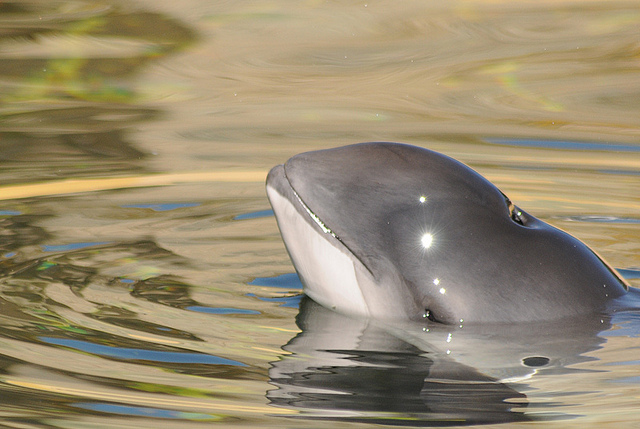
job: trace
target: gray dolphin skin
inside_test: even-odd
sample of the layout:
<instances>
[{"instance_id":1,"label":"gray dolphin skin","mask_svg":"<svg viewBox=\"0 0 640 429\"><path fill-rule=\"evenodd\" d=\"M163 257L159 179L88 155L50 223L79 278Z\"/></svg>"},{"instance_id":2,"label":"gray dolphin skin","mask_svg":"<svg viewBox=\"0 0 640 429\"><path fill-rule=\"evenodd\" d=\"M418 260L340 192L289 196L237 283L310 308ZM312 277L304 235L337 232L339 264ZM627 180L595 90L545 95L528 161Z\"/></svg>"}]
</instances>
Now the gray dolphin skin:
<instances>
[{"instance_id":1,"label":"gray dolphin skin","mask_svg":"<svg viewBox=\"0 0 640 429\"><path fill-rule=\"evenodd\" d=\"M363 143L332 149L302 153L273 168L267 178L267 193L287 250L309 297L324 306L343 313L386 320L427 320L449 324L523 322L554 320L604 311L609 302L625 294L629 285L593 251L577 239L519 209L495 186L469 167L449 157L423 148L395 143Z\"/></svg>"}]
</instances>

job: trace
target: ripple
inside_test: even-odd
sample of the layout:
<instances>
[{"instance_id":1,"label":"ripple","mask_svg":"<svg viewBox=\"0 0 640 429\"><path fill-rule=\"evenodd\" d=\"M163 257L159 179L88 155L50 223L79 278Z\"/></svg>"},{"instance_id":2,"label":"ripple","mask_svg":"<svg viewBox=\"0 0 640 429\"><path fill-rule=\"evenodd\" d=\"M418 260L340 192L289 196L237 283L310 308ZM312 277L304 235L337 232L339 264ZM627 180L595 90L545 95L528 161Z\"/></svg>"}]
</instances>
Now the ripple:
<instances>
[{"instance_id":1,"label":"ripple","mask_svg":"<svg viewBox=\"0 0 640 429\"><path fill-rule=\"evenodd\" d=\"M133 208L150 209L157 212L169 211L184 208L198 207L202 203L165 203L161 204L130 204L120 206L126 208Z\"/></svg>"},{"instance_id":2,"label":"ripple","mask_svg":"<svg viewBox=\"0 0 640 429\"><path fill-rule=\"evenodd\" d=\"M622 269L618 268L617 271L620 275L622 275L625 279L630 280L640 279L640 270L634 269Z\"/></svg>"},{"instance_id":3,"label":"ripple","mask_svg":"<svg viewBox=\"0 0 640 429\"><path fill-rule=\"evenodd\" d=\"M245 296L257 298L262 301L269 302L280 303L280 307L291 308L299 308L303 295L299 294L289 296L275 297L261 297L252 293L250 293Z\"/></svg>"},{"instance_id":4,"label":"ripple","mask_svg":"<svg viewBox=\"0 0 640 429\"><path fill-rule=\"evenodd\" d=\"M91 247L100 246L110 244L110 242L81 242L79 243L73 243L62 245L42 245L43 251L48 252L61 252L77 250L83 249Z\"/></svg>"},{"instance_id":5,"label":"ripple","mask_svg":"<svg viewBox=\"0 0 640 429\"><path fill-rule=\"evenodd\" d=\"M157 45L128 39L118 40L112 37L83 36L73 35L51 35L39 37L37 45L27 39L4 44L0 57L4 60L16 59L69 58L111 58L115 59L122 58L134 58L146 55Z\"/></svg>"},{"instance_id":6,"label":"ripple","mask_svg":"<svg viewBox=\"0 0 640 429\"><path fill-rule=\"evenodd\" d=\"M292 289L302 289L303 287L298 275L295 273L288 273L273 277L257 277L252 281L247 284L253 285L272 287Z\"/></svg>"},{"instance_id":7,"label":"ripple","mask_svg":"<svg viewBox=\"0 0 640 429\"><path fill-rule=\"evenodd\" d=\"M387 118L387 122L419 116L432 123L438 120L479 121L483 127L546 128L580 131L592 135L595 127L605 134L629 137L640 123L636 114L640 86L634 74L638 49L635 43L640 17L633 7L617 4L612 7L593 6L574 9L563 6L545 11L533 5L524 10L502 5L466 6L452 10L435 7L429 13L411 6L382 15L354 8L349 17L338 14L325 27L313 30L313 37L291 30L268 38L270 48L245 46L239 51L227 51L217 62L220 100L229 114L242 105L243 112L255 108L257 113L249 121L275 110L282 113L285 105L293 112L285 129L304 119L302 113L316 113L307 100L345 112L345 119L366 108ZM315 114L318 120L331 125L314 130L314 137L329 129L334 130L339 120ZM276 129L271 121L262 128L287 138L292 136ZM236 141L245 141L252 136L238 134Z\"/></svg>"},{"instance_id":8,"label":"ripple","mask_svg":"<svg viewBox=\"0 0 640 429\"><path fill-rule=\"evenodd\" d=\"M112 403L93 402L72 403L71 405L82 409L105 413L120 415L124 415L140 417L168 419L190 420L202 422L219 420L223 417L212 414L180 411L165 409L140 406L112 404Z\"/></svg>"},{"instance_id":9,"label":"ripple","mask_svg":"<svg viewBox=\"0 0 640 429\"><path fill-rule=\"evenodd\" d=\"M608 169L603 169L598 171L601 173L606 174L617 175L636 176L640 176L640 171L638 170L628 170Z\"/></svg>"},{"instance_id":10,"label":"ripple","mask_svg":"<svg viewBox=\"0 0 640 429\"><path fill-rule=\"evenodd\" d=\"M139 360L166 363L202 364L219 365L248 366L240 362L211 355L195 353L181 352L175 352L152 350L117 347L97 344L79 340L47 337L40 337L39 339L44 342L69 348L97 355L102 356L126 360Z\"/></svg>"},{"instance_id":11,"label":"ripple","mask_svg":"<svg viewBox=\"0 0 640 429\"><path fill-rule=\"evenodd\" d=\"M640 218L619 217L615 216L591 215L574 215L576 216L556 217L559 219L576 222L600 223L623 224L640 224Z\"/></svg>"},{"instance_id":12,"label":"ripple","mask_svg":"<svg viewBox=\"0 0 640 429\"><path fill-rule=\"evenodd\" d=\"M261 314L259 311L253 310L233 308L213 307L199 306L189 306L184 308L187 310L194 311L203 313L216 314L225 314L223 315L233 314L254 315Z\"/></svg>"},{"instance_id":13,"label":"ripple","mask_svg":"<svg viewBox=\"0 0 640 429\"><path fill-rule=\"evenodd\" d=\"M270 209L271 210L263 210L236 215L233 219L234 220L243 220L261 218L274 216L274 212Z\"/></svg>"},{"instance_id":14,"label":"ripple","mask_svg":"<svg viewBox=\"0 0 640 429\"><path fill-rule=\"evenodd\" d=\"M571 141L551 140L525 139L517 139L513 138L509 139L499 138L485 138L485 140L493 144L518 147L524 147L567 150L576 151L596 151L619 152L640 152L640 145L604 143L594 142Z\"/></svg>"},{"instance_id":15,"label":"ripple","mask_svg":"<svg viewBox=\"0 0 640 429\"><path fill-rule=\"evenodd\" d=\"M20 28L41 28L46 29L62 27L70 21L81 20L95 18L106 14L113 10L113 5L95 2L72 0L74 1L62 0L53 0L45 3L35 2L13 1L4 1L3 5L5 9L0 17L0 29L6 26L13 29L13 34L18 33ZM0 30L0 34L4 33Z\"/></svg>"}]
</instances>

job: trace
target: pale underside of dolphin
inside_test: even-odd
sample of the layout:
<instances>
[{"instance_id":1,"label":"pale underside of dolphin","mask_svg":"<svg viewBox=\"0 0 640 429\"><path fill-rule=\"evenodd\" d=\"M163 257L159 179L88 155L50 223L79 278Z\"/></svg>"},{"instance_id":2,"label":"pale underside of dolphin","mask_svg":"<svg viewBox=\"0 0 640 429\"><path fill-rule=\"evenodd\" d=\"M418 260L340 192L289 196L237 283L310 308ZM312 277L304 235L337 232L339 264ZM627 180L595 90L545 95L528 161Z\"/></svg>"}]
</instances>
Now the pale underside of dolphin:
<instances>
[{"instance_id":1,"label":"pale underside of dolphin","mask_svg":"<svg viewBox=\"0 0 640 429\"><path fill-rule=\"evenodd\" d=\"M485 322L522 322L551 320L604 311L609 302L625 294L629 287L614 270L581 241L517 208L500 190L472 169L449 157L423 148L395 143L364 143L332 149L299 154L271 170L267 179L267 194L273 208L288 253L305 287L305 293L323 306L348 314L391 320L427 320L450 324Z\"/></svg>"}]
</instances>

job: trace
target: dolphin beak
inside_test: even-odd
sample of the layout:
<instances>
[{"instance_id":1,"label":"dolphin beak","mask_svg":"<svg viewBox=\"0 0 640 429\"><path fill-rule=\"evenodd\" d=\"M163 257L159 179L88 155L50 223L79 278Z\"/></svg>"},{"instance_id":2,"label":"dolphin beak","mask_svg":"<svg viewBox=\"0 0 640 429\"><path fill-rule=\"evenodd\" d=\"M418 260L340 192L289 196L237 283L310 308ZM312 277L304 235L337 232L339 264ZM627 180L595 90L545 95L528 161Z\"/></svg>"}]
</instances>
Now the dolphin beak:
<instances>
[{"instance_id":1,"label":"dolphin beak","mask_svg":"<svg viewBox=\"0 0 640 429\"><path fill-rule=\"evenodd\" d=\"M305 287L305 293L320 304L335 310L348 313L369 316L369 311L360 288L360 282L368 280L371 276L368 270L339 239L313 212L296 192L287 178L284 165L278 165L269 172L266 183L267 195L272 206L286 248L299 276Z\"/></svg>"}]
</instances>

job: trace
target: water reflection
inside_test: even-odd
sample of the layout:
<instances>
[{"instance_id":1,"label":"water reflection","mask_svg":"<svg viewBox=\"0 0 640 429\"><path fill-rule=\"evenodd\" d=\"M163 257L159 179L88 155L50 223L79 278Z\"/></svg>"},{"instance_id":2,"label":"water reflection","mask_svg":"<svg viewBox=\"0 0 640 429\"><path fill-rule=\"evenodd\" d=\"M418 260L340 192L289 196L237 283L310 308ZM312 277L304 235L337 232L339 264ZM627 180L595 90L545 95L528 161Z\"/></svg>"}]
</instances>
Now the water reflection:
<instances>
[{"instance_id":1,"label":"water reflection","mask_svg":"<svg viewBox=\"0 0 640 429\"><path fill-rule=\"evenodd\" d=\"M220 414L196 412L200 410L226 410L237 398L220 391L214 396L228 403L211 402L211 380L247 380L264 377L263 372L232 356L224 342L211 340L209 324L216 325L215 320L258 316L262 312L226 307L213 307L194 297L194 286L179 277L165 272L184 272L190 265L188 260L162 247L154 240L81 241L56 245L47 229L39 225L55 215L32 216L17 214L2 219L4 240L1 244L0 277L0 388L3 409L34 417L62 412L69 416L114 414L188 420L220 420ZM173 216L173 210L149 211L159 216ZM227 333L214 330L212 336L226 339Z\"/></svg>"},{"instance_id":2,"label":"water reflection","mask_svg":"<svg viewBox=\"0 0 640 429\"><path fill-rule=\"evenodd\" d=\"M638 127L637 30L640 19L635 3L532 3L528 5L489 2L377 4L252 2L70 0L0 1L0 181L3 185L45 181L57 189L38 189L16 196L0 189L0 389L3 425L39 427L210 427L212 421L222 425L287 427L273 414L295 414L300 408L282 402L282 407L267 406L268 364L284 353L278 348L297 332L293 320L301 291L296 275L272 276L292 270L258 179L250 184L204 182L151 188L85 187L74 196L61 197L64 179L143 175L150 172L264 170L300 151L379 139L412 142L454 155L496 178L514 195L583 234L618 267L637 268L637 163L631 152L585 151L570 147L524 146L508 139L636 144ZM464 374L493 380L499 395L528 395L516 404L494 404L491 420L528 418L540 391L543 405L555 391L565 392L570 412L589 415L587 422L636 421L637 411L626 395L639 367L584 365L601 371L580 375L579 390L605 392L576 398L573 380L558 377L556 386L534 386L538 391L503 381L524 376L501 372L501 368L528 369L502 360L499 347L470 346L467 354L457 353L463 337L458 331L438 336ZM439 351L424 353L420 341L375 328L366 338L387 346L335 344L344 354L328 353L328 366L335 365L349 378L345 363L376 374L375 361L411 385L411 404L420 414L419 379L447 360ZM248 366L134 359L136 351L228 359ZM637 339L622 344L628 329L618 329L608 356L611 362L634 362ZM334 344L307 330L296 339L308 341L311 355L296 357L318 367L319 346ZM491 349L499 353L480 363L474 351ZM296 420L296 428L336 425ZM534 359L541 350L527 350L522 356ZM505 139L504 144L487 143L484 137ZM570 178L577 172L585 173L579 184ZM292 357L281 360L291 373ZM554 362L536 369L548 372ZM303 411L325 416L330 411Z\"/></svg>"},{"instance_id":3,"label":"water reflection","mask_svg":"<svg viewBox=\"0 0 640 429\"><path fill-rule=\"evenodd\" d=\"M184 266L187 261L149 240L133 242L81 242L59 245L44 244L51 238L44 229L34 225L45 216L16 215L2 219L3 241L0 247L4 255L0 263L0 300L4 315L14 321L21 320L20 328L10 334L30 342L44 342L84 350L88 348L72 346L68 344L92 338L125 348L134 346L139 342L109 336L105 333L70 323L58 311L60 307L69 307L100 322L162 337L193 341L203 341L192 333L143 320L135 313L101 295L90 297L96 289L104 288L115 292L122 291L137 299L178 309L199 309L203 312L216 313L218 309L209 307L191 297L192 286L172 276L161 274L163 265ZM128 266L125 276L108 275L109 267ZM59 335L56 339L40 337L43 327L48 335ZM12 331L11 325L3 327L3 336ZM239 310L239 314L260 314L257 312ZM226 310L217 314L228 314L231 309ZM28 257L36 252L39 257ZM149 344L149 351L156 347ZM94 349L107 346L95 345Z\"/></svg>"},{"instance_id":4,"label":"water reflection","mask_svg":"<svg viewBox=\"0 0 640 429\"><path fill-rule=\"evenodd\" d=\"M267 393L273 406L299 409L304 418L377 423L382 424L428 426L464 425L564 418L572 416L549 413L527 414L527 380L537 374L558 374L579 371L571 366L589 360L584 354L599 347L603 340L596 335L610 326L607 320L592 317L546 325L466 327L462 329L432 325L427 329L416 326L379 326L365 320L349 318L323 308L309 299L303 299L296 321L302 331L282 347L288 353L272 364L269 374L272 384L278 388ZM538 402L536 407L546 404Z\"/></svg>"},{"instance_id":5,"label":"water reflection","mask_svg":"<svg viewBox=\"0 0 640 429\"><path fill-rule=\"evenodd\" d=\"M11 107L0 112L0 160L3 164L2 182L33 181L61 177L111 175L143 168L140 161L145 155L129 141L127 128L158 116L157 109L144 106L130 79L147 64L183 48L197 38L192 30L175 20L154 12L124 9L117 4L89 2L8 2L0 3L0 78L3 82L0 103L10 103ZM31 168L25 168L24 162L31 162Z\"/></svg>"}]
</instances>

